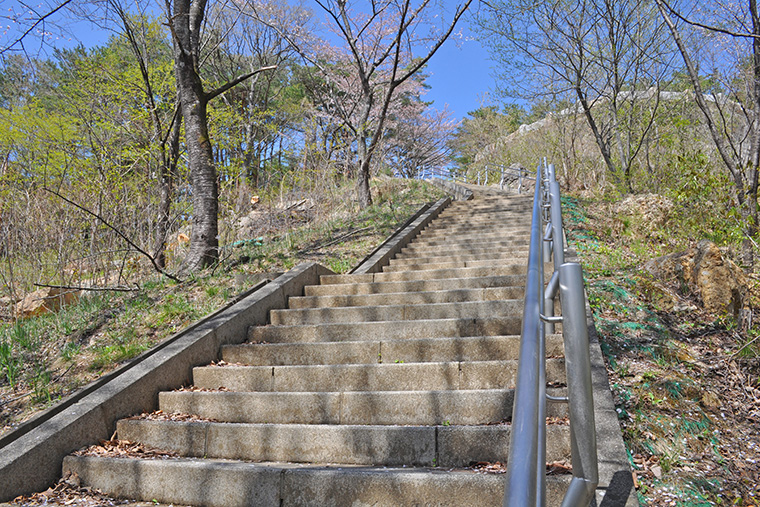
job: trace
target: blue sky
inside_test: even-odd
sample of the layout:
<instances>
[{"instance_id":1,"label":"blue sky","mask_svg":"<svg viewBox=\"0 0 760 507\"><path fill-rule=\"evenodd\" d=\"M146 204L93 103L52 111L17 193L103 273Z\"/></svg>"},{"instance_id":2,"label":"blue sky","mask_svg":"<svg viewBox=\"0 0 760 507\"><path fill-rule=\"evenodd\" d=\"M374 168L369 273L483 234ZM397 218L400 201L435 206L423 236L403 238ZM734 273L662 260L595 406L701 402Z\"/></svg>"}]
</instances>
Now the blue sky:
<instances>
[{"instance_id":1,"label":"blue sky","mask_svg":"<svg viewBox=\"0 0 760 507\"><path fill-rule=\"evenodd\" d=\"M486 106L494 101L488 99L495 86L490 70L492 64L489 60L488 52L476 41L469 38L458 45L451 41L447 41L432 58L427 69L431 74L427 81L431 87L426 96L426 100L432 100L436 109L442 109L447 103L455 118L461 119L469 112L474 110L483 105L484 100ZM465 35L468 31L467 27L463 27Z\"/></svg>"},{"instance_id":2,"label":"blue sky","mask_svg":"<svg viewBox=\"0 0 760 507\"><path fill-rule=\"evenodd\" d=\"M488 53L474 38L466 19L462 19L459 26L463 36L458 44L455 40L448 40L432 58L426 70L430 75L427 82L431 87L426 96L426 100L432 101L435 108L442 109L447 105L453 116L458 119L465 117L467 112L475 110L484 103L490 104L489 94L494 88L494 81L491 75ZM101 44L107 40L108 34L104 32L94 32L92 26L83 23L74 28L77 38L87 45ZM4 12L0 13L0 24L8 25L7 19L3 19L12 6L19 7L14 0L2 1ZM11 33L2 34L4 26L0 26L0 46L6 44ZM53 44L72 45L63 38ZM30 40L29 49L34 52L38 45ZM455 4L450 0L443 1L450 8Z\"/></svg>"}]
</instances>

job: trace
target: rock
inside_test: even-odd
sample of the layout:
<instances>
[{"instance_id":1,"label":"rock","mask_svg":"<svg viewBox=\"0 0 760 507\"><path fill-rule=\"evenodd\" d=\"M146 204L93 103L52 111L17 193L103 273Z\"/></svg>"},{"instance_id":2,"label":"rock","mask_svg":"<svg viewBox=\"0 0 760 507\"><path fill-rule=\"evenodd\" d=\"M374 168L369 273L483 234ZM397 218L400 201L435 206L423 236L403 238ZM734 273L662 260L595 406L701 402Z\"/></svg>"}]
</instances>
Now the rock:
<instances>
[{"instance_id":1,"label":"rock","mask_svg":"<svg viewBox=\"0 0 760 507\"><path fill-rule=\"evenodd\" d=\"M748 292L747 288L748 282L743 270L723 255L716 245L708 240L703 240L693 247L684 252L675 253L651 260L645 264L644 269L656 278L664 282L676 285L676 289L683 294L691 292L698 296L704 309L712 313L729 314L738 318Z\"/></svg>"},{"instance_id":2,"label":"rock","mask_svg":"<svg viewBox=\"0 0 760 507\"><path fill-rule=\"evenodd\" d=\"M59 310L61 307L77 303L81 295L81 291L68 289L54 288L51 287L47 288L42 288L26 295L15 307L15 314L17 318L23 319L34 317L42 314Z\"/></svg>"}]
</instances>

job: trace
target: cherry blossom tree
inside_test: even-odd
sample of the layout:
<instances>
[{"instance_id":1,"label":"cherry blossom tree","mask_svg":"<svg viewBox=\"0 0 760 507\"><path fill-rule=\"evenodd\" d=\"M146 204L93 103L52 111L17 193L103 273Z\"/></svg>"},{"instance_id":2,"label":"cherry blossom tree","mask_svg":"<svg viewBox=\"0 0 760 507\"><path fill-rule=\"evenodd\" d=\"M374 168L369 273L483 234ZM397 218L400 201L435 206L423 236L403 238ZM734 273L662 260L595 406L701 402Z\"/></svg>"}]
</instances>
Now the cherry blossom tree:
<instances>
[{"instance_id":1,"label":"cherry blossom tree","mask_svg":"<svg viewBox=\"0 0 760 507\"><path fill-rule=\"evenodd\" d=\"M324 81L324 92L331 94L331 112L351 134L352 146L356 154L357 195L360 206L363 208L373 204L369 184L373 158L381 144L385 123L394 100L401 87L420 71L455 30L457 24L473 0L467 0L457 6L451 18L447 19L431 0L382 0L369 3L343 0L314 0L324 16L327 28L342 45L333 48L327 40L302 33L283 33L305 59L319 70ZM256 16L264 20L253 4L242 4Z\"/></svg>"},{"instance_id":2,"label":"cherry blossom tree","mask_svg":"<svg viewBox=\"0 0 760 507\"><path fill-rule=\"evenodd\" d=\"M446 108L441 111L430 108L419 98L413 100L405 100L399 106L398 111L390 117L384 143L384 157L400 176L414 178L427 171L444 167L449 163L452 152L450 142L458 123Z\"/></svg>"}]
</instances>

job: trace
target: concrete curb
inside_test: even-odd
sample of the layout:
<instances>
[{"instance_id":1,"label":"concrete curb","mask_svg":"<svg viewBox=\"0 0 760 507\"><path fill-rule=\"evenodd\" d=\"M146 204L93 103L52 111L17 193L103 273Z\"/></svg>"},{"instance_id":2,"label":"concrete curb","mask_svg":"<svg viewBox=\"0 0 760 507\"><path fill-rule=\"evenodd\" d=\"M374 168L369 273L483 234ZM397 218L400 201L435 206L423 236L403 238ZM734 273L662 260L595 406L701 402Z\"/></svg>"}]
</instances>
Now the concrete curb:
<instances>
[{"instance_id":1,"label":"concrete curb","mask_svg":"<svg viewBox=\"0 0 760 507\"><path fill-rule=\"evenodd\" d=\"M451 203L451 198L447 197L437 201L426 209L424 208L414 216L395 232L349 273L353 274L367 274L380 272L384 266L388 265L391 259L407 245L433 220Z\"/></svg>"},{"instance_id":2,"label":"concrete curb","mask_svg":"<svg viewBox=\"0 0 760 507\"><path fill-rule=\"evenodd\" d=\"M473 192L469 189L462 186L452 181L444 180L440 178L435 177L425 180L430 183L437 186L445 191L450 193L455 196L455 199L461 201L471 200L473 197Z\"/></svg>"},{"instance_id":3,"label":"concrete curb","mask_svg":"<svg viewBox=\"0 0 760 507\"><path fill-rule=\"evenodd\" d=\"M26 426L6 436L0 455L0 502L11 500L17 496L44 490L59 478L63 457L75 450L111 437L118 419L134 414L155 409L159 392L175 389L191 381L192 367L205 364L218 359L221 345L239 343L246 340L249 326L266 325L270 309L285 308L289 297L303 294L303 286L318 284L320 275L333 274L330 270L316 263L304 263L282 275L272 282L251 291L240 300L181 331L147 353L130 362L104 381L96 382L93 386L73 395L45 413L45 417L36 418L33 427Z\"/></svg>"}]
</instances>

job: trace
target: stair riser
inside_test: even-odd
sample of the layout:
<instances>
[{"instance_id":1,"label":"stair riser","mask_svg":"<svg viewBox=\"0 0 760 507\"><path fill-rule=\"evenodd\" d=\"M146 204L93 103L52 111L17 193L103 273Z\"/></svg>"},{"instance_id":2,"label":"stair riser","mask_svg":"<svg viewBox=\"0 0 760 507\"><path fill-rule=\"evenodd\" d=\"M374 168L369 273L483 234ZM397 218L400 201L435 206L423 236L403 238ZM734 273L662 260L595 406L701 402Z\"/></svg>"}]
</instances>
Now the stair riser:
<instances>
[{"instance_id":1,"label":"stair riser","mask_svg":"<svg viewBox=\"0 0 760 507\"><path fill-rule=\"evenodd\" d=\"M507 300L505 301L482 301L417 305L393 305L387 306L303 309L273 310L270 313L271 324L277 325L333 324L338 323L436 319L465 318L484 318L496 315L505 316L518 315L522 312L524 304L522 300Z\"/></svg>"},{"instance_id":2,"label":"stair riser","mask_svg":"<svg viewBox=\"0 0 760 507\"><path fill-rule=\"evenodd\" d=\"M435 223L440 221L443 222L460 219L487 220L491 219L492 217L499 218L504 216L508 216L518 218L525 218L526 214L530 217L531 206L526 209L520 208L515 208L508 206L497 207L489 205L481 207L484 209L474 209L470 210L456 206L452 206L442 211Z\"/></svg>"},{"instance_id":3,"label":"stair riser","mask_svg":"<svg viewBox=\"0 0 760 507\"><path fill-rule=\"evenodd\" d=\"M495 267L458 268L390 273L383 273L352 275L322 275L321 284L361 283L423 280L474 277L483 277L526 274L526 265L513 264Z\"/></svg>"},{"instance_id":4,"label":"stair riser","mask_svg":"<svg viewBox=\"0 0 760 507\"><path fill-rule=\"evenodd\" d=\"M524 238L530 236L530 230L522 229L512 229L489 233L481 233L469 231L465 231L458 233L446 231L446 232L426 234L422 233L414 240L413 244L424 244L428 245L448 243L458 245L473 242L490 242L507 240L518 237Z\"/></svg>"},{"instance_id":5,"label":"stair riser","mask_svg":"<svg viewBox=\"0 0 760 507\"><path fill-rule=\"evenodd\" d=\"M447 257L452 258L456 256L473 257L471 256L487 254L496 257L529 251L529 242L498 239L488 240L481 238L459 238L448 240L434 240L411 243L397 254L394 259L413 257L421 258L430 257Z\"/></svg>"},{"instance_id":6,"label":"stair riser","mask_svg":"<svg viewBox=\"0 0 760 507\"><path fill-rule=\"evenodd\" d=\"M166 413L195 414L203 418L224 422L290 424L407 425L477 425L509 420L512 410L513 390L501 391L479 390L475 391L381 392L302 393L204 392L159 392L159 408ZM565 417L567 413L565 404L548 404L547 416ZM560 390L552 389L550 393L560 394Z\"/></svg>"},{"instance_id":7,"label":"stair riser","mask_svg":"<svg viewBox=\"0 0 760 507\"><path fill-rule=\"evenodd\" d=\"M416 237L410 244L410 246L423 245L436 245L449 244L463 246L470 243L487 243L510 242L524 242L529 240L529 231L525 232L521 230L513 231L494 231L486 234L481 232L474 232L466 230L458 233L453 233L446 231L436 235L421 235Z\"/></svg>"},{"instance_id":8,"label":"stair riser","mask_svg":"<svg viewBox=\"0 0 760 507\"><path fill-rule=\"evenodd\" d=\"M450 290L427 292L419 292L342 296L302 297L293 297L289 299L290 309L322 308L395 305L401 304L410 305L475 301L493 301L509 299L518 299L523 297L525 290L521 287L505 287L501 288Z\"/></svg>"},{"instance_id":9,"label":"stair riser","mask_svg":"<svg viewBox=\"0 0 760 507\"><path fill-rule=\"evenodd\" d=\"M182 456L257 461L305 463L333 463L362 465L463 467L474 461L505 461L508 454L510 427L506 425L480 426L374 426L239 424L204 422L185 422L122 420L117 424L118 438L177 453ZM549 425L547 429L547 461L557 461L570 458L569 427Z\"/></svg>"},{"instance_id":10,"label":"stair riser","mask_svg":"<svg viewBox=\"0 0 760 507\"><path fill-rule=\"evenodd\" d=\"M501 260L496 260L492 259L486 260L456 261L429 263L415 263L404 265L397 265L393 263L383 268L383 272L397 272L409 270L426 270L449 269L479 267L489 267L498 266L502 264L513 264L527 258L528 252L524 251L521 252L514 252L505 259Z\"/></svg>"},{"instance_id":11,"label":"stair riser","mask_svg":"<svg viewBox=\"0 0 760 507\"><path fill-rule=\"evenodd\" d=\"M494 202L489 203L471 204L468 203L460 206L455 203L441 213L441 216L445 218L458 215L463 216L488 216L492 214L504 213L527 214L529 215L532 209L532 203L512 203L506 204Z\"/></svg>"},{"instance_id":12,"label":"stair riser","mask_svg":"<svg viewBox=\"0 0 760 507\"><path fill-rule=\"evenodd\" d=\"M523 254L529 250L519 247L512 250L496 251L487 251L483 253L475 254L428 255L426 255L396 257L390 260L390 266L399 266L419 264L429 264L443 262L460 262L483 261L489 261L502 262L509 261L516 253Z\"/></svg>"},{"instance_id":13,"label":"stair riser","mask_svg":"<svg viewBox=\"0 0 760 507\"><path fill-rule=\"evenodd\" d=\"M194 386L203 389L217 389L222 388L238 392L326 392L349 391L404 391L496 389L513 388L517 371L517 361L506 361L448 362L442 363L393 363L352 365L231 367L198 367L193 370ZM547 382L565 382L564 364L563 360L551 359L547 361Z\"/></svg>"},{"instance_id":14,"label":"stair riser","mask_svg":"<svg viewBox=\"0 0 760 507\"><path fill-rule=\"evenodd\" d=\"M376 341L354 342L276 344L250 344L225 346L222 350L222 357L227 363L257 366L343 364L365 364L405 362L481 361L494 358L515 359L519 354L519 336L494 336L488 337L413 339L402 341ZM549 335L546 340L547 356L556 357L563 355L563 344L560 335Z\"/></svg>"},{"instance_id":15,"label":"stair riser","mask_svg":"<svg viewBox=\"0 0 760 507\"><path fill-rule=\"evenodd\" d=\"M280 326L252 327L249 331L249 341L253 343L263 343L326 342L376 340L379 335L388 340L402 340L406 339L475 336L515 335L520 333L521 317L505 317L503 318L477 319L449 319L391 322L365 322L338 324L325 324L318 326Z\"/></svg>"},{"instance_id":16,"label":"stair riser","mask_svg":"<svg viewBox=\"0 0 760 507\"><path fill-rule=\"evenodd\" d=\"M380 294L407 292L425 292L446 290L455 287L460 289L509 287L524 287L525 281L525 275L503 275L490 277L477 277L461 279L444 279L391 282L384 282L353 284L348 283L313 286L306 286L304 290L305 296L359 295Z\"/></svg>"},{"instance_id":17,"label":"stair riser","mask_svg":"<svg viewBox=\"0 0 760 507\"><path fill-rule=\"evenodd\" d=\"M418 238L424 238L439 235L463 235L501 234L518 232L530 230L530 221L520 220L505 220L507 221L489 222L482 222L462 221L456 224L442 224L434 223L430 226L419 233Z\"/></svg>"},{"instance_id":18,"label":"stair riser","mask_svg":"<svg viewBox=\"0 0 760 507\"><path fill-rule=\"evenodd\" d=\"M437 231L449 229L456 231L467 228L476 229L487 229L491 228L495 230L509 227L513 228L518 227L530 227L531 221L530 216L512 213L503 213L491 213L483 215L473 215L457 217L452 216L441 218L430 223L422 232Z\"/></svg>"},{"instance_id":19,"label":"stair riser","mask_svg":"<svg viewBox=\"0 0 760 507\"><path fill-rule=\"evenodd\" d=\"M461 254L470 254L483 252L498 253L505 251L509 252L513 248L522 248L529 246L529 242L521 240L512 240L503 238L498 240L483 240L481 237L473 240L434 240L422 242L411 243L397 254L403 257L414 255L415 256L443 255L450 254L454 255Z\"/></svg>"},{"instance_id":20,"label":"stair riser","mask_svg":"<svg viewBox=\"0 0 760 507\"><path fill-rule=\"evenodd\" d=\"M64 472L75 472L86 486L98 489L113 496L186 505L202 505L210 507L290 506L307 507L376 505L389 507L424 506L479 507L502 506L505 476L501 474L478 474L467 471L450 473L433 472L425 469L419 470L392 469L384 470L357 468L276 467L249 463L193 461L187 460L137 460L126 458L101 458L68 456L64 463ZM560 505L570 477L549 477L547 483L547 505Z\"/></svg>"}]
</instances>

